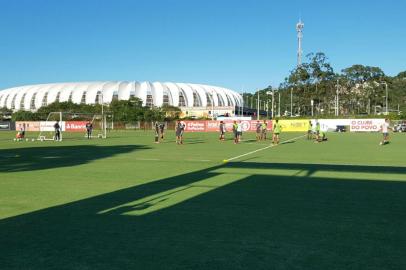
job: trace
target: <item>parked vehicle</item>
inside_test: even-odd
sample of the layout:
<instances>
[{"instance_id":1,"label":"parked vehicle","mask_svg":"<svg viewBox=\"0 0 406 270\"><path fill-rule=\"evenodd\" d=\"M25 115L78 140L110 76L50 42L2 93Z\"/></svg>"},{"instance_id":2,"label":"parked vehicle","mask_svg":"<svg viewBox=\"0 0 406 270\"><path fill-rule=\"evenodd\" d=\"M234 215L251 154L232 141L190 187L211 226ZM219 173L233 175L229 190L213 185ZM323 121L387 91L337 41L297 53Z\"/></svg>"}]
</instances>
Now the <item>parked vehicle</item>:
<instances>
[{"instance_id":1,"label":"parked vehicle","mask_svg":"<svg viewBox=\"0 0 406 270\"><path fill-rule=\"evenodd\" d=\"M342 125L337 125L336 128L336 130L334 131L339 132L346 132L346 126Z\"/></svg>"},{"instance_id":2,"label":"parked vehicle","mask_svg":"<svg viewBox=\"0 0 406 270\"><path fill-rule=\"evenodd\" d=\"M406 132L406 123L399 123L401 124L394 125L394 132Z\"/></svg>"}]
</instances>

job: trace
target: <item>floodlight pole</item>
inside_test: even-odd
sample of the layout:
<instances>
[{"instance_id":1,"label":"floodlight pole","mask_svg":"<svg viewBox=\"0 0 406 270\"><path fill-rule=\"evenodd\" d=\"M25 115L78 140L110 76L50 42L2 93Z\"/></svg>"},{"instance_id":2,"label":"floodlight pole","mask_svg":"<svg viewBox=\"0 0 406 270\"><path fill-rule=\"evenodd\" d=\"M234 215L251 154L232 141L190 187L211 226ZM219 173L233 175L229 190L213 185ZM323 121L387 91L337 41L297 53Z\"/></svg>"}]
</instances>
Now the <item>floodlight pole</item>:
<instances>
[{"instance_id":1,"label":"floodlight pole","mask_svg":"<svg viewBox=\"0 0 406 270\"><path fill-rule=\"evenodd\" d=\"M60 140L61 142L63 138L62 131L63 124L62 123L62 112L59 112L60 116Z\"/></svg>"},{"instance_id":2,"label":"floodlight pole","mask_svg":"<svg viewBox=\"0 0 406 270\"><path fill-rule=\"evenodd\" d=\"M381 82L381 84L385 85L385 90L386 94L385 95L385 107L386 107L385 111L385 115L388 115L388 86L386 82Z\"/></svg>"},{"instance_id":3,"label":"floodlight pole","mask_svg":"<svg viewBox=\"0 0 406 270\"><path fill-rule=\"evenodd\" d=\"M272 105L271 110L272 118L276 118L274 116L274 89L272 89Z\"/></svg>"},{"instance_id":4,"label":"floodlight pole","mask_svg":"<svg viewBox=\"0 0 406 270\"><path fill-rule=\"evenodd\" d=\"M336 93L336 116L340 115L339 114L339 81L337 78Z\"/></svg>"},{"instance_id":5,"label":"floodlight pole","mask_svg":"<svg viewBox=\"0 0 406 270\"><path fill-rule=\"evenodd\" d=\"M291 88L291 99L290 97L291 101L290 111L290 115L292 118L293 108L293 88Z\"/></svg>"},{"instance_id":6,"label":"floodlight pole","mask_svg":"<svg viewBox=\"0 0 406 270\"><path fill-rule=\"evenodd\" d=\"M212 88L211 93L211 120L214 120L214 91Z\"/></svg>"},{"instance_id":7,"label":"floodlight pole","mask_svg":"<svg viewBox=\"0 0 406 270\"><path fill-rule=\"evenodd\" d=\"M257 93L259 94L257 94L258 98L257 103L257 120L259 120L259 115L260 107L259 109L260 104L259 93L259 89Z\"/></svg>"},{"instance_id":8,"label":"floodlight pole","mask_svg":"<svg viewBox=\"0 0 406 270\"><path fill-rule=\"evenodd\" d=\"M281 98L281 94L279 90L278 92L278 117L282 116L281 115L280 112Z\"/></svg>"},{"instance_id":9,"label":"floodlight pole","mask_svg":"<svg viewBox=\"0 0 406 270\"><path fill-rule=\"evenodd\" d=\"M314 112L314 101L315 100L311 99L311 114L313 118Z\"/></svg>"},{"instance_id":10,"label":"floodlight pole","mask_svg":"<svg viewBox=\"0 0 406 270\"><path fill-rule=\"evenodd\" d=\"M242 92L242 99L240 103L241 109L241 115L239 116L243 116L244 110L244 92Z\"/></svg>"},{"instance_id":11,"label":"floodlight pole","mask_svg":"<svg viewBox=\"0 0 406 270\"><path fill-rule=\"evenodd\" d=\"M104 92L100 91L101 104L102 114L102 123L103 137L106 138L106 119L104 113L104 104L103 93Z\"/></svg>"}]
</instances>

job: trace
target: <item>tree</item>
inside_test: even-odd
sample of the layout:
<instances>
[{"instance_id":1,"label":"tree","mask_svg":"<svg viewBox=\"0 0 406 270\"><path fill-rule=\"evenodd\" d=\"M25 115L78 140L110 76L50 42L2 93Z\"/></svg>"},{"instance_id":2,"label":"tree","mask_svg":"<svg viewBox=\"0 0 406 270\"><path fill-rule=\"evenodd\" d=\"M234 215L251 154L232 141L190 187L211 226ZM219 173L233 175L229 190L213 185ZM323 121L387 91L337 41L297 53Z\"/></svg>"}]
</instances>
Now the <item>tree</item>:
<instances>
[{"instance_id":1,"label":"tree","mask_svg":"<svg viewBox=\"0 0 406 270\"><path fill-rule=\"evenodd\" d=\"M1 107L0 110L0 118L1 116L0 120L10 120L12 115L12 110L9 109L5 107Z\"/></svg>"},{"instance_id":2,"label":"tree","mask_svg":"<svg viewBox=\"0 0 406 270\"><path fill-rule=\"evenodd\" d=\"M165 105L161 107L162 111L165 115L165 118L168 120L174 120L179 119L179 117L182 111L180 111L182 110L178 107L167 105Z\"/></svg>"},{"instance_id":3,"label":"tree","mask_svg":"<svg viewBox=\"0 0 406 270\"><path fill-rule=\"evenodd\" d=\"M36 121L41 120L40 115L36 113L34 113L30 111L26 111L20 110L21 111L14 112L12 115L12 120L15 121Z\"/></svg>"}]
</instances>

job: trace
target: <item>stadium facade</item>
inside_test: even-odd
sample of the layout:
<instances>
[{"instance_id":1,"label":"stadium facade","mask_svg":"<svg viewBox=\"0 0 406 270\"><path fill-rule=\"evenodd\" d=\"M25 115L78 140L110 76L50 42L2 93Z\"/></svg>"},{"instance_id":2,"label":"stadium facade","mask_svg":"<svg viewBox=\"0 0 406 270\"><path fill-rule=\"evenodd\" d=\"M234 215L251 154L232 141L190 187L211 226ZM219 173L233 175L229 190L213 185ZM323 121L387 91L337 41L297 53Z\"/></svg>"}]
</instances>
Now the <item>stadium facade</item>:
<instances>
[{"instance_id":1,"label":"stadium facade","mask_svg":"<svg viewBox=\"0 0 406 270\"><path fill-rule=\"evenodd\" d=\"M237 106L241 106L243 101L241 95L234 91L225 88L214 86L198 84L164 82L166 83L157 82L100 81L96 82L86 82L60 83L29 85L0 90L0 107L4 107L16 111L20 110L35 111L54 102L62 102L71 101L78 104L109 104L113 99L124 100L128 100L132 97L140 98L145 106L154 107L152 106L160 107L164 105L169 105L179 107L183 110L193 109L210 110L213 106L217 109L234 108Z\"/></svg>"}]
</instances>

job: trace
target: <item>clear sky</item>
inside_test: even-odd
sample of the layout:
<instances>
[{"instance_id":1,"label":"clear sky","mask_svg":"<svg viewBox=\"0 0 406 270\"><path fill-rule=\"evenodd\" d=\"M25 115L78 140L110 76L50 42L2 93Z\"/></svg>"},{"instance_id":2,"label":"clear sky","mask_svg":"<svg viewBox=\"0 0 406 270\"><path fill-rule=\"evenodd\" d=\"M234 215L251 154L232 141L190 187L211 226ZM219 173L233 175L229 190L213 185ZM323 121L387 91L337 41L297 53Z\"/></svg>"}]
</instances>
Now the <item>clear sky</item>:
<instances>
[{"instance_id":1,"label":"clear sky","mask_svg":"<svg viewBox=\"0 0 406 270\"><path fill-rule=\"evenodd\" d=\"M19 85L56 82L106 80L168 81L211 84L230 88L240 92L279 85L295 66L297 43L295 26L300 16L305 24L303 45L304 53L324 51L337 72L353 64L380 66L388 76L406 70L406 0L359 0L314 1L228 0L15 0L0 0L0 89Z\"/></svg>"}]
</instances>

